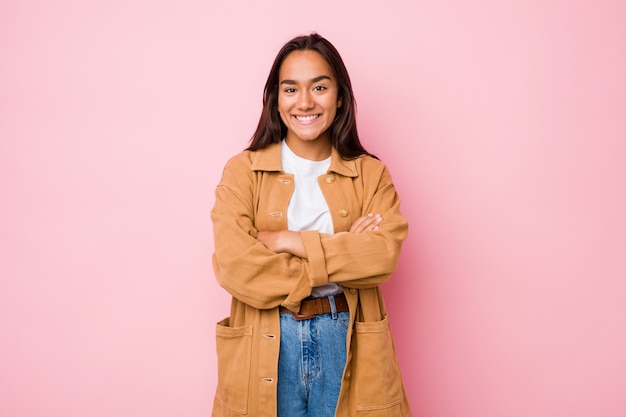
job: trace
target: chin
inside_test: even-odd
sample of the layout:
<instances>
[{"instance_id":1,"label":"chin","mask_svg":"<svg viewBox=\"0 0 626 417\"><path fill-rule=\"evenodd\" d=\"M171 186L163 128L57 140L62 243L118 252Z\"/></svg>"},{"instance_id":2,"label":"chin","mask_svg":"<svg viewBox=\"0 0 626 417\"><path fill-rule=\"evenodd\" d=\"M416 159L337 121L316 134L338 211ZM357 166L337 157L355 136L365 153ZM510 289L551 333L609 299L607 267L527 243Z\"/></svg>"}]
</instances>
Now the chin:
<instances>
[{"instance_id":1,"label":"chin","mask_svg":"<svg viewBox=\"0 0 626 417\"><path fill-rule=\"evenodd\" d=\"M317 136L308 136L300 137L301 140L306 141L314 141L320 138L320 135L315 135Z\"/></svg>"}]
</instances>

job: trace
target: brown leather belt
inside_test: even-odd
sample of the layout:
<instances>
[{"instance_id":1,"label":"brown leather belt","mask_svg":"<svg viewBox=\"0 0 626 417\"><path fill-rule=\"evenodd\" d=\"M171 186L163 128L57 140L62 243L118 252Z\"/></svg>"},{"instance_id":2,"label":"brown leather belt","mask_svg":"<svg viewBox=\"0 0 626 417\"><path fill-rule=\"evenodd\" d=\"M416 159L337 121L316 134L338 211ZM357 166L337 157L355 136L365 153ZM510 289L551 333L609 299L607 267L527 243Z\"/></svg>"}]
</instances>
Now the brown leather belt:
<instances>
[{"instance_id":1,"label":"brown leather belt","mask_svg":"<svg viewBox=\"0 0 626 417\"><path fill-rule=\"evenodd\" d=\"M332 312L329 297L320 297L314 298L310 297L302 300L299 313L295 313L285 307L281 306L279 308L280 312L290 313L296 320L305 320L313 318L318 315L323 314L327 314ZM337 312L349 312L349 307L345 296L342 292L341 294L334 295L334 299Z\"/></svg>"}]
</instances>

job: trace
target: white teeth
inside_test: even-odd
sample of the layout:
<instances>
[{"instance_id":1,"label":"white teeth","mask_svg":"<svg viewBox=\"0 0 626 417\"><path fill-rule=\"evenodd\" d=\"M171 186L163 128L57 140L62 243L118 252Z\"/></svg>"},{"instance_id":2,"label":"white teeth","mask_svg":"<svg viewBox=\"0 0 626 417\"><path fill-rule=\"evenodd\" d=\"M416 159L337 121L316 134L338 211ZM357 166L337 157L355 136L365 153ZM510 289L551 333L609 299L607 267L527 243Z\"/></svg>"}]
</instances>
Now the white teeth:
<instances>
[{"instance_id":1,"label":"white teeth","mask_svg":"<svg viewBox=\"0 0 626 417\"><path fill-rule=\"evenodd\" d=\"M306 122L313 120L319 117L319 115L311 115L309 116L295 116L299 121Z\"/></svg>"}]
</instances>

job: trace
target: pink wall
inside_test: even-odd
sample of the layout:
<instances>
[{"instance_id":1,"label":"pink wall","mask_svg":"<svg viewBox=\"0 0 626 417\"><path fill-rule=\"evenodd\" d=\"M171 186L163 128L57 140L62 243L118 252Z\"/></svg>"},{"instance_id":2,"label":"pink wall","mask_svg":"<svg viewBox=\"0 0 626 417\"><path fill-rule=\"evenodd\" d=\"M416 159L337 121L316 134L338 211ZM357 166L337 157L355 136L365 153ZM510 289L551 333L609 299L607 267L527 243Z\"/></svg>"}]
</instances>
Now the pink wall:
<instances>
[{"instance_id":1,"label":"pink wall","mask_svg":"<svg viewBox=\"0 0 626 417\"><path fill-rule=\"evenodd\" d=\"M614 417L626 415L626 120L626 5L617 1L390 1L370 6L366 1L271 2L125 1L8 1L0 4L0 415L8 417L198 417L208 415L215 383L214 323L227 314L229 298L214 280L210 266L212 235L209 213L224 161L245 146L259 115L263 82L276 51L289 37L316 29L336 44L351 71L359 106L359 126L365 143L390 166L412 228L397 273L385 289L398 351L414 415L422 417Z\"/></svg>"}]
</instances>

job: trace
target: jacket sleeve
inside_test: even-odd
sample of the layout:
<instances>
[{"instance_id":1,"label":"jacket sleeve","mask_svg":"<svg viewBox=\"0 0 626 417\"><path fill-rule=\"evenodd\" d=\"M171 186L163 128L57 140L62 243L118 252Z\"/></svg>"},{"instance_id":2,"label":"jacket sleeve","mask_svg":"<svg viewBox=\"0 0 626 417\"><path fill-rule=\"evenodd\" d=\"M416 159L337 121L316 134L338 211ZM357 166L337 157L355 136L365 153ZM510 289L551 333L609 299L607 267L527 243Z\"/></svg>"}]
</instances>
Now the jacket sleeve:
<instances>
[{"instance_id":1,"label":"jacket sleeve","mask_svg":"<svg viewBox=\"0 0 626 417\"><path fill-rule=\"evenodd\" d=\"M387 281L397 266L402 244L408 234L408 224L400 211L400 201L387 168L376 160L375 169L363 168L362 174L370 177L364 182L374 185L371 190L365 190L362 212L358 216L369 213L380 213L383 219L379 230L360 233L341 232L330 235L312 231L300 232L307 252L312 286L318 286L333 282L352 288L370 288Z\"/></svg>"},{"instance_id":2,"label":"jacket sleeve","mask_svg":"<svg viewBox=\"0 0 626 417\"><path fill-rule=\"evenodd\" d=\"M214 206L211 213L213 224L215 251L213 257L213 266L218 283L237 299L258 309L268 309L283 305L297 312L301 300L307 297L311 292L308 261L285 253L275 253L269 250L256 239L257 233L254 223L254 205L255 173L248 169L243 169L231 160L225 167L222 178L216 189Z\"/></svg>"}]
</instances>

